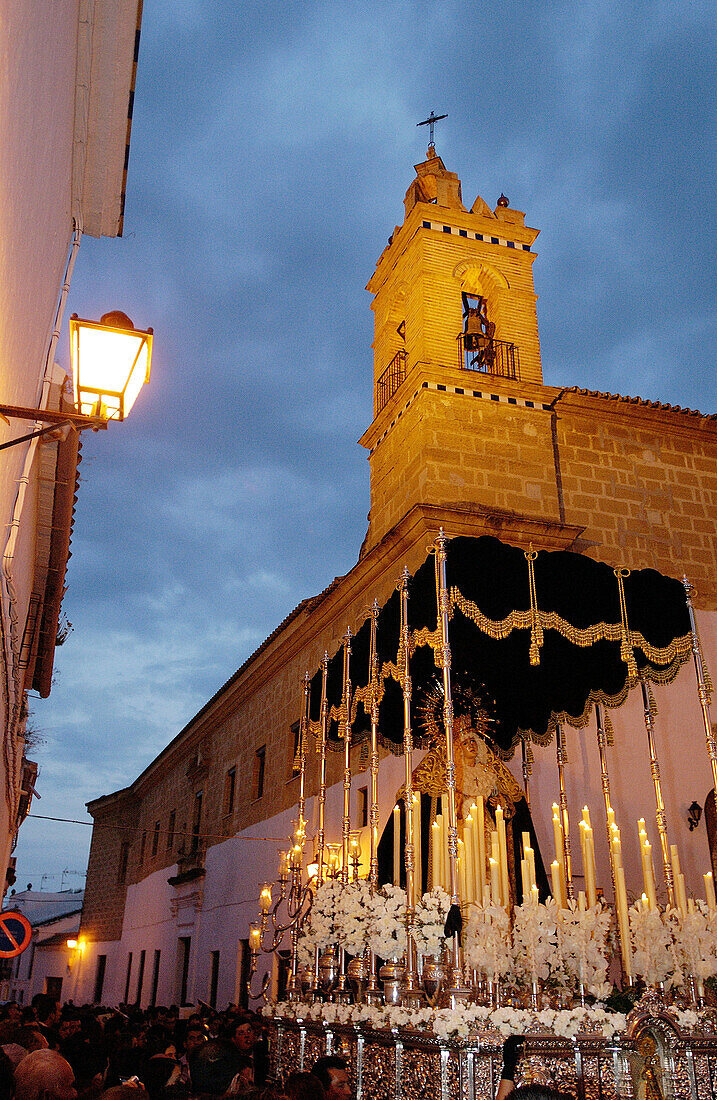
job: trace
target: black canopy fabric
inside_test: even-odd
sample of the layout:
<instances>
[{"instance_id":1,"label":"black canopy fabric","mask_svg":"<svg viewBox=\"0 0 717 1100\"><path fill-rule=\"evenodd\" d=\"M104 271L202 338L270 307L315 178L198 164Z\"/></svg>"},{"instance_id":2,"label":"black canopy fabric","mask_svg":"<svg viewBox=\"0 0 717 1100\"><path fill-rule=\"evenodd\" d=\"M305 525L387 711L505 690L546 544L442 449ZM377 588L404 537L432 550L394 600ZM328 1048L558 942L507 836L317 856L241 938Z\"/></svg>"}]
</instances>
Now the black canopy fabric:
<instances>
[{"instance_id":1,"label":"black canopy fabric","mask_svg":"<svg viewBox=\"0 0 717 1100\"><path fill-rule=\"evenodd\" d=\"M449 630L452 681L457 701L476 696L492 718L490 735L500 753L510 755L520 737L544 743L551 737L556 720L583 727L595 702L618 707L639 674L654 682L670 682L691 653L690 625L683 584L652 570L622 571L575 553L541 551L534 555L488 536L476 539L459 536L448 543L446 570L451 610ZM419 721L427 699L440 693L441 675L436 659L440 644L434 557L430 554L410 581L408 607L414 734L419 744L426 731ZM399 752L403 739L403 697L401 685L400 594L396 590L380 610L377 627L377 650L379 670L379 727L382 743ZM358 741L368 735L371 693L370 620L365 621L351 642L350 660L352 739ZM344 686L344 644L330 660L328 673L329 739L335 743L340 736ZM313 733L319 733L321 669L311 679L310 720Z\"/></svg>"}]
</instances>

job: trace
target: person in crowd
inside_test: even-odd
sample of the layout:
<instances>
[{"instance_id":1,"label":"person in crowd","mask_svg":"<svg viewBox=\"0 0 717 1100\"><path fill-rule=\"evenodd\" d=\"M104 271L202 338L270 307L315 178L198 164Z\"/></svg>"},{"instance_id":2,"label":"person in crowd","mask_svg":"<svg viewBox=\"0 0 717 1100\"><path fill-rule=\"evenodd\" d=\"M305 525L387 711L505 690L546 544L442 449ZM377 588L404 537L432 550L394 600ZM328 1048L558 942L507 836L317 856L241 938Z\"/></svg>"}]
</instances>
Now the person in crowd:
<instances>
[{"instance_id":1,"label":"person in crowd","mask_svg":"<svg viewBox=\"0 0 717 1100\"><path fill-rule=\"evenodd\" d=\"M312 1067L311 1072L319 1081L324 1089L326 1100L350 1100L353 1094L348 1075L348 1066L344 1059L336 1055L328 1055L318 1059Z\"/></svg>"},{"instance_id":2,"label":"person in crowd","mask_svg":"<svg viewBox=\"0 0 717 1100\"><path fill-rule=\"evenodd\" d=\"M192 1083L191 1074L191 1066L192 1062L202 1049L207 1041L208 1037L205 1029L202 1023L188 1025L184 1039L184 1051L178 1059L178 1064L180 1072L178 1084L188 1086Z\"/></svg>"},{"instance_id":3,"label":"person in crowd","mask_svg":"<svg viewBox=\"0 0 717 1100\"><path fill-rule=\"evenodd\" d=\"M253 1090L255 1085L254 1074L254 1066L252 1057L248 1054L239 1054L237 1064L237 1071L231 1083L228 1091L228 1095L233 1096L245 1096L249 1091Z\"/></svg>"},{"instance_id":4,"label":"person in crowd","mask_svg":"<svg viewBox=\"0 0 717 1100\"><path fill-rule=\"evenodd\" d=\"M572 1098L563 1093L541 1084L523 1085L516 1089L514 1083L518 1065L523 1053L525 1040L523 1035L512 1035L505 1040L503 1048L503 1064L500 1083L496 1096L496 1100L504 1100L507 1096L512 1100L572 1100Z\"/></svg>"},{"instance_id":5,"label":"person in crowd","mask_svg":"<svg viewBox=\"0 0 717 1100\"><path fill-rule=\"evenodd\" d=\"M35 1011L39 1028L46 1039L50 1048L57 1049L58 1045L58 1039L56 1029L60 1016L60 1006L58 1000L48 994L38 993L33 997L32 1004Z\"/></svg>"},{"instance_id":6,"label":"person in crowd","mask_svg":"<svg viewBox=\"0 0 717 1100\"><path fill-rule=\"evenodd\" d=\"M78 1100L74 1074L70 1065L58 1052L50 1049L35 1050L21 1060L15 1070L15 1100Z\"/></svg>"},{"instance_id":7,"label":"person in crowd","mask_svg":"<svg viewBox=\"0 0 717 1100\"><path fill-rule=\"evenodd\" d=\"M191 1078L193 1091L214 1096L223 1096L242 1067L242 1060L247 1057L240 1054L232 1043L224 1039L209 1039L191 1061Z\"/></svg>"},{"instance_id":8,"label":"person in crowd","mask_svg":"<svg viewBox=\"0 0 717 1100\"><path fill-rule=\"evenodd\" d=\"M284 1084L284 1090L287 1100L325 1100L325 1089L315 1074L307 1072L295 1072L288 1075Z\"/></svg>"},{"instance_id":9,"label":"person in crowd","mask_svg":"<svg viewBox=\"0 0 717 1100\"><path fill-rule=\"evenodd\" d=\"M48 1044L46 1040L35 1024L34 1027L21 1026L12 1029L7 1035L3 1035L1 1041L2 1049L9 1059L13 1067L28 1053L36 1049L47 1048Z\"/></svg>"},{"instance_id":10,"label":"person in crowd","mask_svg":"<svg viewBox=\"0 0 717 1100\"><path fill-rule=\"evenodd\" d=\"M16 1027L20 1025L22 1021L22 1009L15 1001L9 1001L0 1007L0 1022L6 1022L11 1026Z\"/></svg>"}]
</instances>

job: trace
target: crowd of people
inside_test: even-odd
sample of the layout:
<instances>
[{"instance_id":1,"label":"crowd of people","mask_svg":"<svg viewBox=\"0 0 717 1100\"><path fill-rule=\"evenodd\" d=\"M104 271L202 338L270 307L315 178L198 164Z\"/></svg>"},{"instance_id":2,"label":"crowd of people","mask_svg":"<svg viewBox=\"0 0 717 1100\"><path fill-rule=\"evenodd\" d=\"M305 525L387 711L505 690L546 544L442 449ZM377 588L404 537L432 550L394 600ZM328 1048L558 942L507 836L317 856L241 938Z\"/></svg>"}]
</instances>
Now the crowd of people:
<instances>
[{"instance_id":1,"label":"crowd of people","mask_svg":"<svg viewBox=\"0 0 717 1100\"><path fill-rule=\"evenodd\" d=\"M338 1055L321 1056L308 1071L290 1071L279 1081L271 1076L268 1048L260 1017L233 1006L220 1013L205 1005L196 1013L182 1019L176 1006L142 1010L127 1006L117 1009L67 1004L62 1007L49 995L39 994L27 1008L11 1002L0 1007L0 1100L214 1100L221 1097L249 1100L351 1100L353 1069ZM502 1076L496 1100L570 1100L558 1092L538 1086L513 1087L516 1070L522 1051L521 1037L511 1037L504 1046Z\"/></svg>"}]
</instances>

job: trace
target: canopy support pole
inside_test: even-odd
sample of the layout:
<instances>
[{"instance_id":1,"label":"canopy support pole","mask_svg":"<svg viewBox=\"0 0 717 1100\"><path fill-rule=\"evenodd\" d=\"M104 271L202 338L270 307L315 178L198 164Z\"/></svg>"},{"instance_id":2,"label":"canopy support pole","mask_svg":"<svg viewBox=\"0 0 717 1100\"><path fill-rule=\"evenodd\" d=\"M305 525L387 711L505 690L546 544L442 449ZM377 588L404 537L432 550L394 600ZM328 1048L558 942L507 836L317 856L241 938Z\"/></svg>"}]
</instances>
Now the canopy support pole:
<instances>
[{"instance_id":1,"label":"canopy support pole","mask_svg":"<svg viewBox=\"0 0 717 1100\"><path fill-rule=\"evenodd\" d=\"M573 885L569 817L569 813L565 781L565 766L567 760L564 735L562 724L558 723L556 727L556 748L559 783L559 800L563 834L563 854L565 869L567 900L574 900L574 889Z\"/></svg>"},{"instance_id":2,"label":"canopy support pole","mask_svg":"<svg viewBox=\"0 0 717 1100\"><path fill-rule=\"evenodd\" d=\"M708 683L692 600L694 587L684 575L683 583L691 629L692 649L698 687L698 694L702 713L707 749L712 771L713 787L717 793L717 747L712 729L710 712L711 694L711 689Z\"/></svg>"},{"instance_id":3,"label":"canopy support pole","mask_svg":"<svg viewBox=\"0 0 717 1100\"><path fill-rule=\"evenodd\" d=\"M443 712L446 746L447 800L449 875L451 906L460 909L461 901L458 890L458 851L456 793L456 778L453 739L453 709L451 679L451 655L449 637L450 600L448 595L446 566L448 542L443 527L434 541L437 605L441 639L438 662L442 670L444 694ZM465 983L462 965L461 936L460 930L454 930L452 936L452 961L450 986L447 992L453 1008L456 1002L466 999L470 992Z\"/></svg>"},{"instance_id":4,"label":"canopy support pole","mask_svg":"<svg viewBox=\"0 0 717 1100\"><path fill-rule=\"evenodd\" d=\"M408 1007L419 1007L424 1001L424 995L416 979L416 948L413 932L415 912L415 864L412 765L413 742L411 722L411 702L412 686L410 674L410 634L408 620L408 604L410 573L405 566L399 584L401 618L400 623L401 683L403 695L403 742L405 773L404 799L405 813L406 910L405 914L406 936L406 962L404 982L401 991L401 1002Z\"/></svg>"},{"instance_id":5,"label":"canopy support pole","mask_svg":"<svg viewBox=\"0 0 717 1100\"><path fill-rule=\"evenodd\" d=\"M651 773L655 792L656 810L656 819L661 845L665 878L670 909L675 907L675 900L674 877L670 854L665 806L662 792L660 768L656 753L656 748L654 734L654 719L653 706L648 686L642 673L640 673L640 683L642 695L645 725L647 736Z\"/></svg>"}]
</instances>

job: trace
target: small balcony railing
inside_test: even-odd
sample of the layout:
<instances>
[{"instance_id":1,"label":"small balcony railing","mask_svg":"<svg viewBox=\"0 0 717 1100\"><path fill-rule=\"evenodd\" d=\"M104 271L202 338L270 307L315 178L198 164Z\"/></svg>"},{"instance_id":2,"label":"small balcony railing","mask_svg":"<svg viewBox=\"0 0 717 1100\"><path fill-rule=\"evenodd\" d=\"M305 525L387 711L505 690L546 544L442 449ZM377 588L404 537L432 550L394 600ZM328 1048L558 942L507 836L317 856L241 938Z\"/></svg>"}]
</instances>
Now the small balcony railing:
<instances>
[{"instance_id":1,"label":"small balcony railing","mask_svg":"<svg viewBox=\"0 0 717 1100\"><path fill-rule=\"evenodd\" d=\"M520 380L519 349L515 344L492 339L481 350L467 350L464 345L464 332L458 336L459 361L459 369L475 371L498 376L514 380Z\"/></svg>"},{"instance_id":2,"label":"small balcony railing","mask_svg":"<svg viewBox=\"0 0 717 1100\"><path fill-rule=\"evenodd\" d=\"M376 386L376 412L379 413L404 381L406 376L406 354L405 350L400 350L393 358L378 380Z\"/></svg>"}]
</instances>

